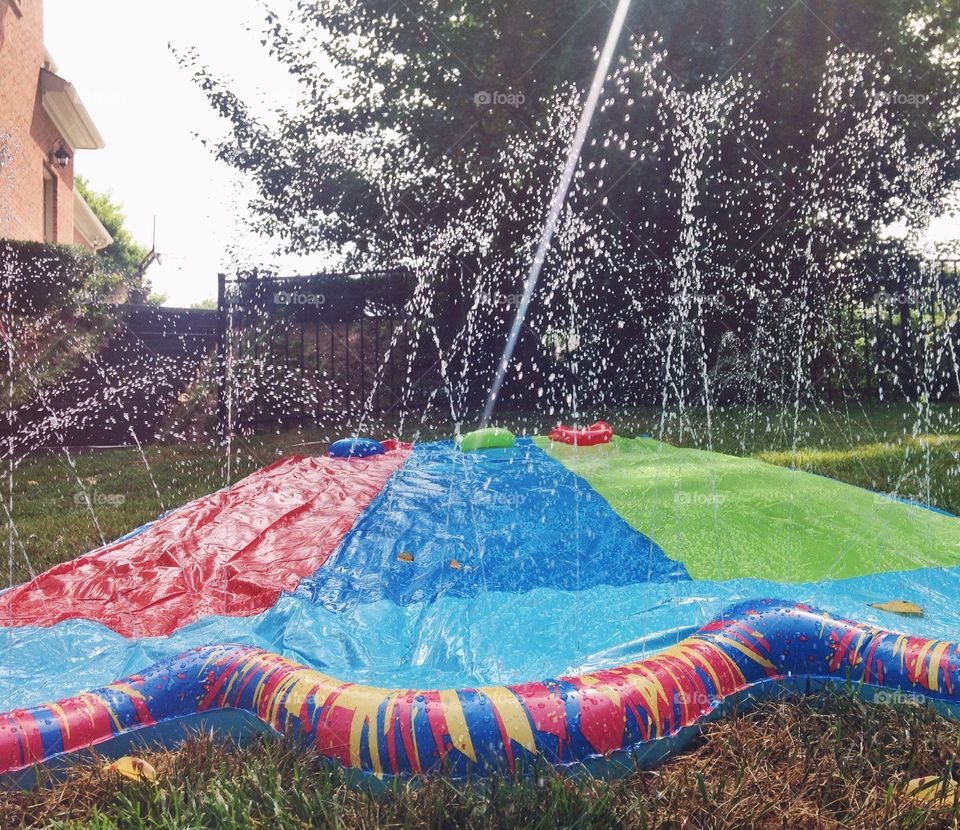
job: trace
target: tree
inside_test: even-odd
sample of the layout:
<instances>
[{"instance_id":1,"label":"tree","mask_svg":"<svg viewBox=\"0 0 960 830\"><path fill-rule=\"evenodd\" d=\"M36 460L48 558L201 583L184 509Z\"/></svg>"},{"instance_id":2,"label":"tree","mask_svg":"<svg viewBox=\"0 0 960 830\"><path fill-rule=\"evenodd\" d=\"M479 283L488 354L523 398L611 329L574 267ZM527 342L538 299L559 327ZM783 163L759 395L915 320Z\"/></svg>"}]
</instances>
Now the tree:
<instances>
[{"instance_id":1,"label":"tree","mask_svg":"<svg viewBox=\"0 0 960 830\"><path fill-rule=\"evenodd\" d=\"M93 190L83 177L77 176L75 180L75 187L113 238L113 242L98 253L103 266L128 280L139 280L142 276L141 267L149 255L150 250L136 242L126 227L126 217L122 211L122 206L107 195Z\"/></svg>"},{"instance_id":2,"label":"tree","mask_svg":"<svg viewBox=\"0 0 960 830\"><path fill-rule=\"evenodd\" d=\"M451 211L488 190L499 152L517 134L542 132L550 106L565 83L585 87L611 15L606 5L583 0L426 0L412 4L367 0L314 0L299 3L291 20L268 14L264 42L271 55L295 75L303 93L297 106L281 111L275 123L259 120L229 86L191 56L184 56L213 104L232 126L228 138L215 146L219 158L252 176L259 193L253 205L259 229L281 238L291 251L344 250L360 259L383 259L392 242L380 188L386 173L398 177L404 210L417 216L426 236L438 231ZM715 214L733 198L746 214L726 227L731 242L748 226L767 232L771 208L778 217L807 185L818 142L840 142L871 105L863 96L873 92L894 98L886 113L898 128L872 148L871 182L856 181L851 163L825 169L837 203L869 197L869 208L851 231L852 242L872 235L876 227L907 208L912 185L895 168L940 165L935 181L921 195L936 202L957 178L958 16L936 0L812 0L801 4L778 0L674 0L660 3L634 2L628 23L638 54L663 54L655 72L664 88L693 95L735 75L753 100L747 120L757 126L755 136L726 135L727 147L700 203ZM644 241L680 243L675 145L656 141L666 119L684 114L664 112L662 95L630 102L631 89L611 101L593 128L593 135L616 134L630 108L653 150L643 160L595 151L593 161L607 155L607 206ZM842 72L868 74L855 106L830 114L823 86L839 56L864 56L865 66L849 64ZM781 191L774 203L743 192L742 185L761 179ZM895 95L923 101L923 107L897 106ZM798 216L781 224L787 233L808 220ZM412 185L399 167L416 162ZM733 260L745 250L735 243Z\"/></svg>"},{"instance_id":3,"label":"tree","mask_svg":"<svg viewBox=\"0 0 960 830\"><path fill-rule=\"evenodd\" d=\"M875 244L885 226L898 219L917 229L942 206L960 178L960 21L955 4L926 0L664 0L634 0L618 61L610 75L547 267L541 314L530 327L542 332L579 323L596 365L610 367L608 356L638 347L659 365L656 385L709 401L708 364L724 331L740 336L743 321L772 320L781 330L764 332L765 345L798 364L779 373L796 395L812 348L825 337L826 315L863 271L846 266ZM578 107L571 95L583 95L612 15L609 4L582 0L300 0L289 17L268 13L263 41L270 54L298 80L300 101L263 119L194 53L180 56L230 128L226 138L212 144L218 159L249 175L255 185L254 224L293 252L328 252L354 267L386 267L403 261L425 272L449 256L477 278L464 295L514 296L524 275ZM465 328L494 362L510 310L494 309L487 325ZM756 350L755 365L779 366L778 357ZM473 311L449 303L445 316L460 315L453 329Z\"/></svg>"}]
</instances>

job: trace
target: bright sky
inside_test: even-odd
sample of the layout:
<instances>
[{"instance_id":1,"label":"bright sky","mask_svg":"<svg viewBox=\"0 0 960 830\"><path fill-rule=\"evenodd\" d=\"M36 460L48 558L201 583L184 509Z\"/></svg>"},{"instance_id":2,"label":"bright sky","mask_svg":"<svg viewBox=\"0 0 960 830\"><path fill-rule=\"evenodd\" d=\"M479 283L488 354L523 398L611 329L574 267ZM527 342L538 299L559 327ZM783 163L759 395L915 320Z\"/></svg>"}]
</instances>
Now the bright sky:
<instances>
[{"instance_id":1,"label":"bright sky","mask_svg":"<svg viewBox=\"0 0 960 830\"><path fill-rule=\"evenodd\" d=\"M149 247L157 216L157 248L164 260L148 272L156 291L167 295L169 305L187 305L216 296L216 273L231 270L236 259L225 256L229 245L266 262L277 262L268 243L245 230L242 182L224 165L216 162L195 136L214 137L222 134L225 128L168 47L168 42L181 49L196 46L202 61L235 80L245 95L262 86L274 95L290 88L291 78L268 60L258 34L263 17L258 0L166 0L162 4L126 0L45 0L45 42L63 77L72 82L108 145L103 151L78 151L76 168L95 189L108 192L122 204L133 236ZM281 270L292 274L300 263L286 259Z\"/></svg>"},{"instance_id":2,"label":"bright sky","mask_svg":"<svg viewBox=\"0 0 960 830\"><path fill-rule=\"evenodd\" d=\"M246 229L242 181L201 146L195 134L210 138L221 134L224 127L185 71L179 67L168 43L181 49L196 46L202 61L235 80L244 97L268 89L268 98L275 101L291 89L292 79L268 59L258 37L263 14L258 0L166 0L160 3L126 0L45 0L46 43L63 76L73 82L108 145L105 150L78 152L77 169L95 189L108 192L123 205L130 230L139 241L149 246L156 216L158 250L164 258L148 272L156 291L167 295L169 305L187 305L216 296L216 273L235 270L238 252L246 264L270 264L284 274L322 269L322 261L305 262L275 257L268 241L258 239ZM936 222L932 237L942 240L960 238L960 219Z\"/></svg>"}]
</instances>

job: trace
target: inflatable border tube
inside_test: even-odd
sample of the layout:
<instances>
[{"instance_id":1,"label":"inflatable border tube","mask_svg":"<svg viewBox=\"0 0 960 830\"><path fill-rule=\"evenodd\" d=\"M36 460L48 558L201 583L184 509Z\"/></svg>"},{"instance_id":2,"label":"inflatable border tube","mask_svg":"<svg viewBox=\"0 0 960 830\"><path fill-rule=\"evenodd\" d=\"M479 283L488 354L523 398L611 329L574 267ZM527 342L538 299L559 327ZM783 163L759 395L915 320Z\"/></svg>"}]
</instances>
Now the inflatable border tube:
<instances>
[{"instance_id":1,"label":"inflatable border tube","mask_svg":"<svg viewBox=\"0 0 960 830\"><path fill-rule=\"evenodd\" d=\"M960 706L960 645L898 634L830 616L807 606L773 600L743 602L673 647L641 661L605 671L518 685L442 691L390 690L342 682L249 645L220 645L198 648L98 690L54 703L0 714L0 773L12 774L86 749L176 734L178 725L220 712L251 716L277 733L287 734L341 765L381 777L417 775L437 771L456 777L529 769L542 760L561 768L579 767L596 774L653 765L681 748L703 723L719 717L738 701L756 699L784 689L803 693L828 684L857 683L865 697L889 701L920 696L950 715Z\"/></svg>"}]
</instances>

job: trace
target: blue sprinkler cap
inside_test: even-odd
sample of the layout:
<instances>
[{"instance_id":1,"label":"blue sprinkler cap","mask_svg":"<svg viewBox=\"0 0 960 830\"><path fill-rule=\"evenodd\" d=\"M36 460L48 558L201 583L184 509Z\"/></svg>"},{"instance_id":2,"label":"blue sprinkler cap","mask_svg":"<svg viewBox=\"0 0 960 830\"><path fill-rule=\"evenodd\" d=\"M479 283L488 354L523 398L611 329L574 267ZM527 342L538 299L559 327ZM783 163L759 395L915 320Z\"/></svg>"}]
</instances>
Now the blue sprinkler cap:
<instances>
[{"instance_id":1,"label":"blue sprinkler cap","mask_svg":"<svg viewBox=\"0 0 960 830\"><path fill-rule=\"evenodd\" d=\"M331 445L328 451L330 457L337 458L362 458L384 454L385 450L384 446L379 442L369 438L357 437L359 438L345 438L337 441Z\"/></svg>"}]
</instances>

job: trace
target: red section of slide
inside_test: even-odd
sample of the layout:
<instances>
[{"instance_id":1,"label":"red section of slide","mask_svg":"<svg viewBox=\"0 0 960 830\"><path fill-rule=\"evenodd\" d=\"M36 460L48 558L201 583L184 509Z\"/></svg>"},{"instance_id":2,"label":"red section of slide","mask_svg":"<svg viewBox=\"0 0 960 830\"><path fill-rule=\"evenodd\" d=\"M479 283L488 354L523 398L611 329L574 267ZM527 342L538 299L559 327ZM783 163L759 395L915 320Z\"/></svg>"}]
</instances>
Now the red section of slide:
<instances>
[{"instance_id":1,"label":"red section of slide","mask_svg":"<svg viewBox=\"0 0 960 830\"><path fill-rule=\"evenodd\" d=\"M316 571L327 559L360 514L407 457L408 448L401 447L367 459L286 458L251 475L232 486L181 507L131 539L112 544L46 571L30 582L0 595L0 626L53 625L69 617L95 620L128 637L164 635L208 615L250 616L272 607L282 591L295 589L300 579Z\"/></svg>"}]
</instances>

